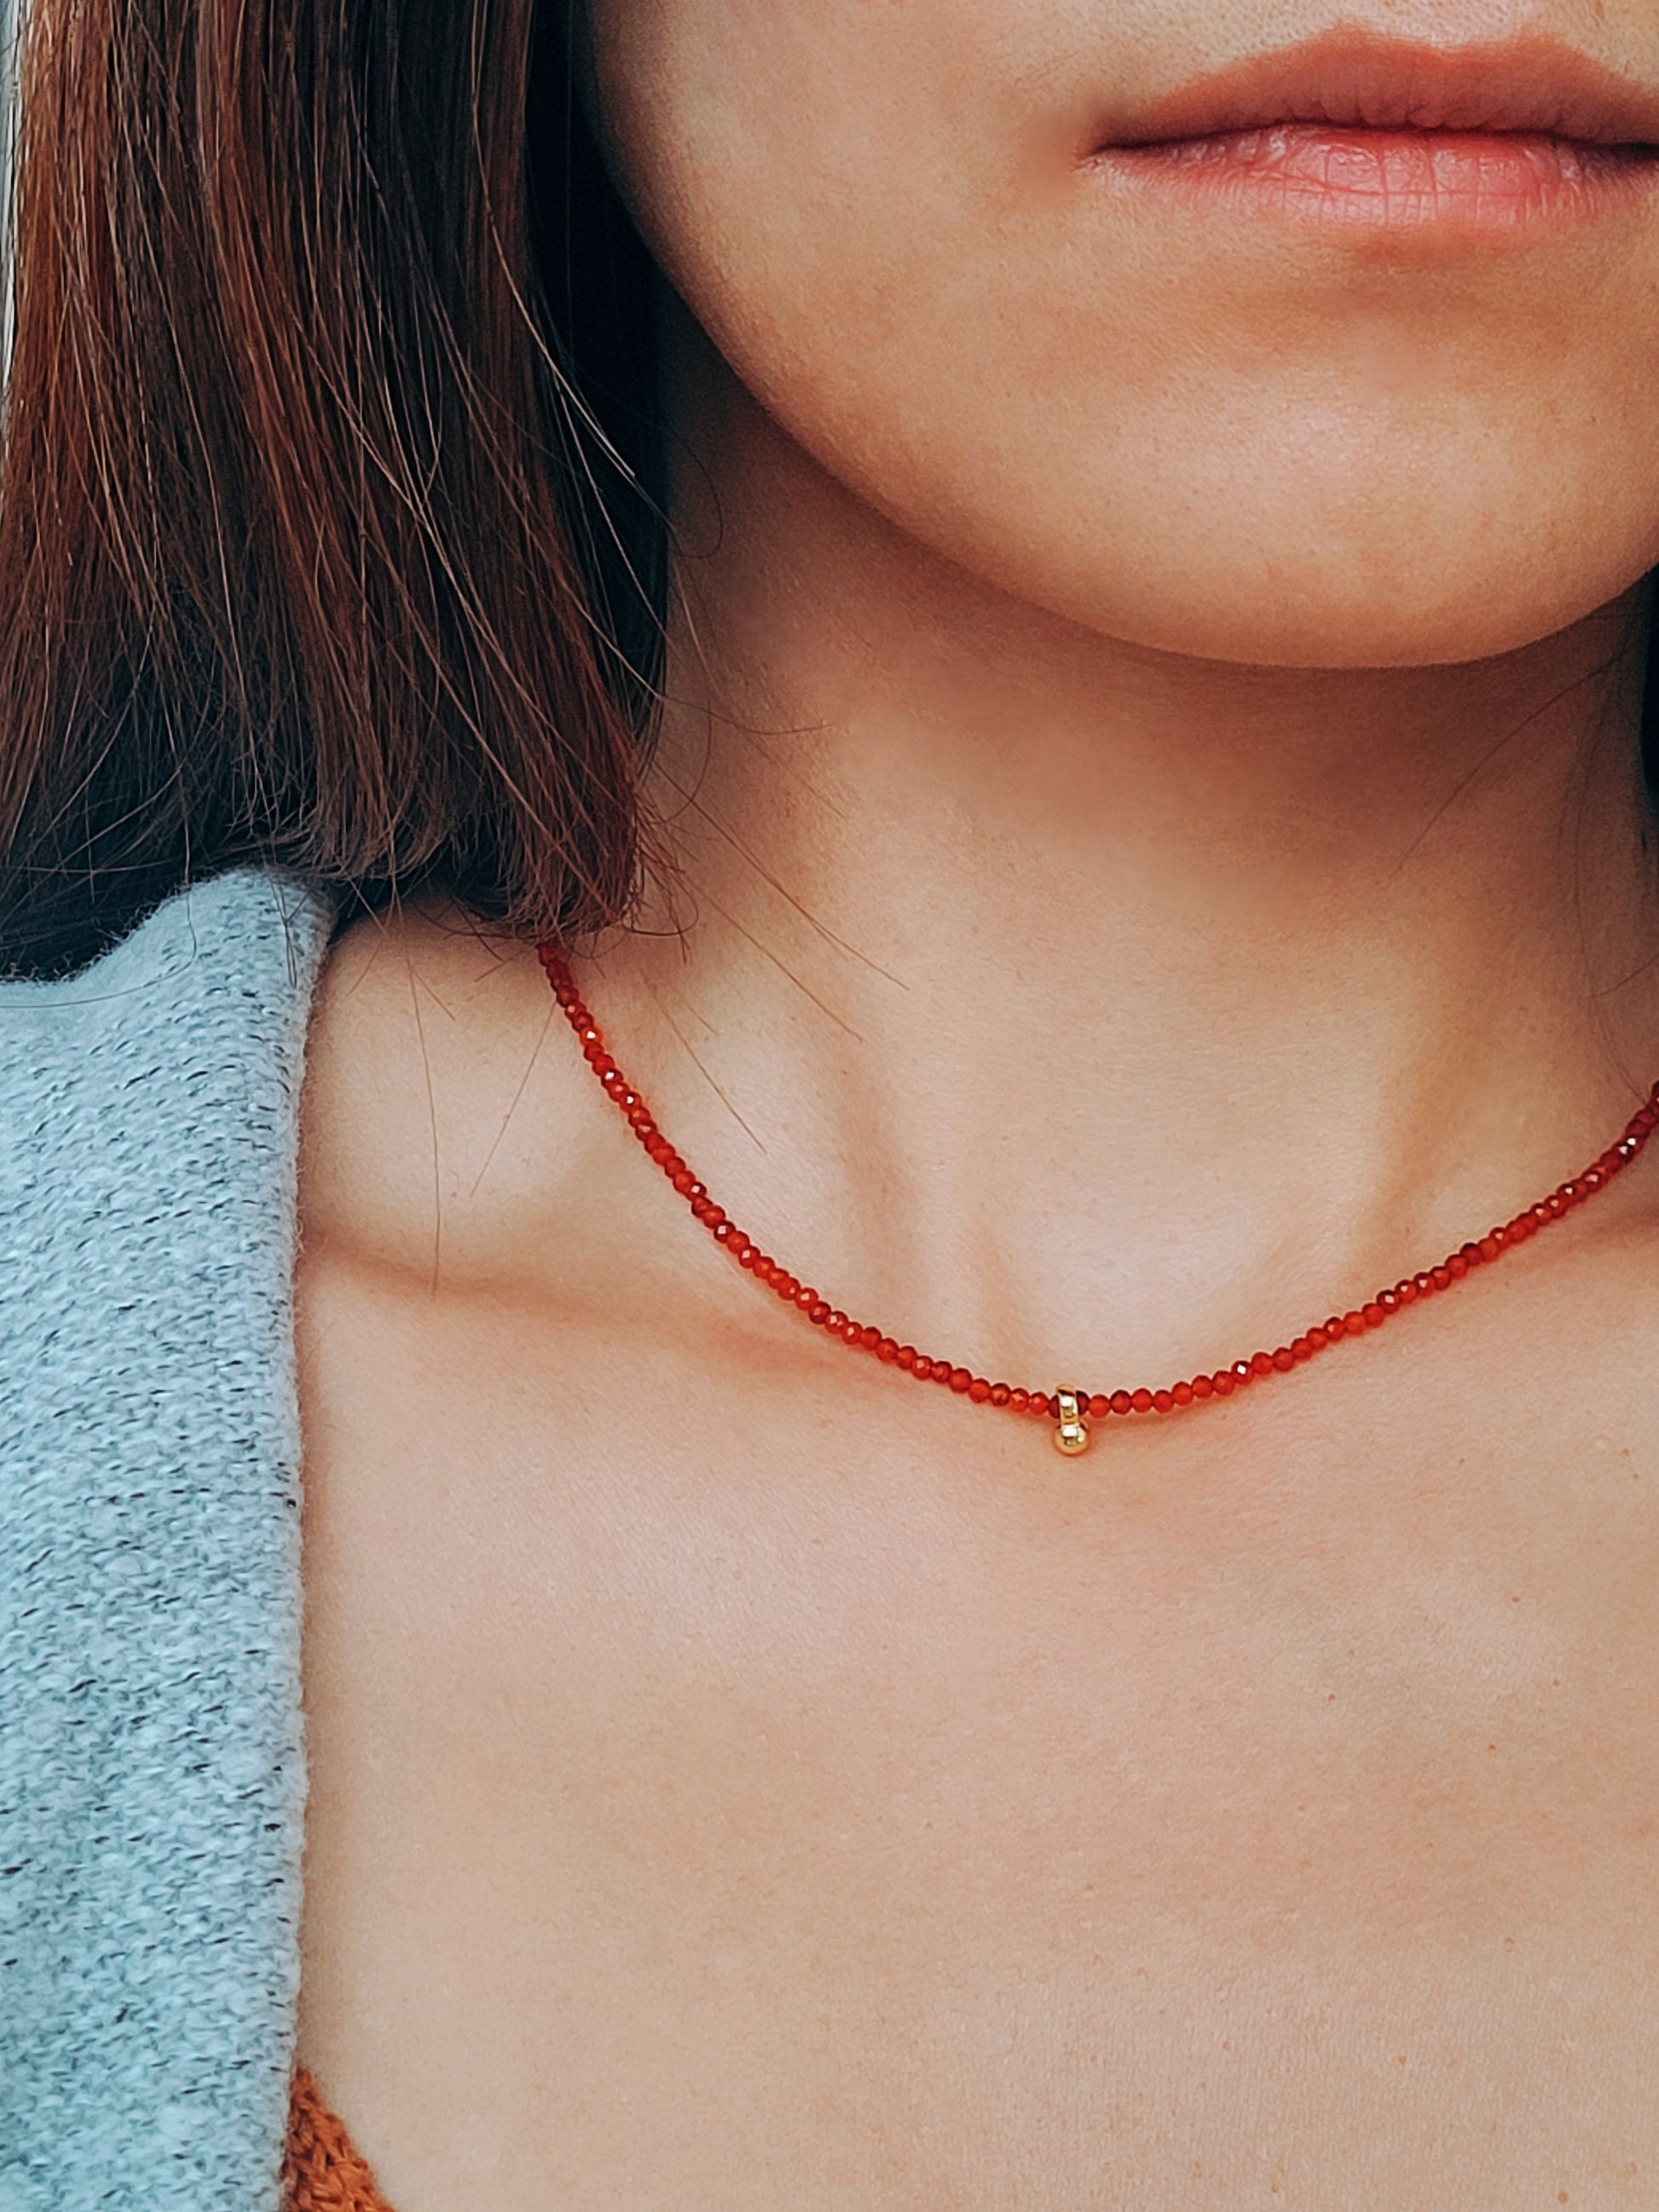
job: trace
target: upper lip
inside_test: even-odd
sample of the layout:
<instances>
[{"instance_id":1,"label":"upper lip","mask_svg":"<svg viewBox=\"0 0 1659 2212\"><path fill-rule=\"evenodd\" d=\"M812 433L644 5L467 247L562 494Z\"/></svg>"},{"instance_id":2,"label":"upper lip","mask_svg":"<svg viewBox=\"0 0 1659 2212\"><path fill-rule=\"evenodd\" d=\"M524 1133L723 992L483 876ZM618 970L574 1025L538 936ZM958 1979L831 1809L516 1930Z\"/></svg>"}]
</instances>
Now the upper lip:
<instances>
[{"instance_id":1,"label":"upper lip","mask_svg":"<svg viewBox=\"0 0 1659 2212\"><path fill-rule=\"evenodd\" d=\"M1659 143L1659 94L1595 60L1550 33L1534 33L1493 43L1442 47L1340 28L1294 46L1234 64L1111 118L1095 136L1092 151L1157 143L1297 123L1351 128L1546 134L1583 143L1632 146Z\"/></svg>"}]
</instances>

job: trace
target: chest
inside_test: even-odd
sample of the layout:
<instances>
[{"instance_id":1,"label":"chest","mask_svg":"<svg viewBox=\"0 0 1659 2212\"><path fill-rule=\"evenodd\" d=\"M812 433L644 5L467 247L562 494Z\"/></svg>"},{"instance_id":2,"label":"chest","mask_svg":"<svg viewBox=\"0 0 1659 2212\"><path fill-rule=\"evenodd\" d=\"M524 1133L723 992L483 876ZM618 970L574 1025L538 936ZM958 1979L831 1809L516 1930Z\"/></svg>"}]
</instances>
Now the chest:
<instances>
[{"instance_id":1,"label":"chest","mask_svg":"<svg viewBox=\"0 0 1659 2212\"><path fill-rule=\"evenodd\" d=\"M319 1284L329 1347L307 1366L307 1685L312 1759L301 2046L402 2212L542 2207L1144 2207L1153 2212L1233 2212L1240 2205L1638 2205L1659 2176L1659 1458L1644 1406L1548 1391L1549 1416L1498 1390L1480 1418L1430 1360L1407 1402L1374 1370L1208 1431L1125 1433L1077 1464L942 1400L896 1417L812 1372L732 1374L692 1346L566 1330L550 1361L532 1315L407 1313Z\"/></svg>"}]
</instances>

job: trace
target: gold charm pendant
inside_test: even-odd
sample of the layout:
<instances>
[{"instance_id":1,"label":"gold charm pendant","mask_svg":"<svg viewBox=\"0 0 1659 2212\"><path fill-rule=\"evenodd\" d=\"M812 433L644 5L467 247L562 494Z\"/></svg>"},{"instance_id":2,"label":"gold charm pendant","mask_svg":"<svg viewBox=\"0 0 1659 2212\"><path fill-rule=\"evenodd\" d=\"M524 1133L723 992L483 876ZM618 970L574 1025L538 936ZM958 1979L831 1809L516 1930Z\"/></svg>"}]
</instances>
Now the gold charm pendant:
<instances>
[{"instance_id":1,"label":"gold charm pendant","mask_svg":"<svg viewBox=\"0 0 1659 2212\"><path fill-rule=\"evenodd\" d=\"M1054 1439L1056 1448L1066 1455L1077 1455L1087 1451L1090 1443L1090 1431L1083 1419L1085 1401L1080 1393L1073 1390L1059 1389L1054 1394L1057 1412L1057 1422Z\"/></svg>"}]
</instances>

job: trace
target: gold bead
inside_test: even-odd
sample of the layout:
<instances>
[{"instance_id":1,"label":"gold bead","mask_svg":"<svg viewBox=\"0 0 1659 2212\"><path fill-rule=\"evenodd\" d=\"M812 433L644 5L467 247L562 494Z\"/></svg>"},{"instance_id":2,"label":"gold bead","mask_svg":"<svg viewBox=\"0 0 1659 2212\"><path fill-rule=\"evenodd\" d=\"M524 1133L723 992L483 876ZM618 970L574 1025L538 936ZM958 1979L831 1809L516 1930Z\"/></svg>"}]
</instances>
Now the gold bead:
<instances>
[{"instance_id":1,"label":"gold bead","mask_svg":"<svg viewBox=\"0 0 1659 2212\"><path fill-rule=\"evenodd\" d=\"M1055 1448L1066 1455L1079 1455L1089 1449L1090 1432L1083 1419L1085 1401L1080 1392L1060 1389L1054 1394L1057 1410L1057 1423L1054 1434Z\"/></svg>"}]
</instances>

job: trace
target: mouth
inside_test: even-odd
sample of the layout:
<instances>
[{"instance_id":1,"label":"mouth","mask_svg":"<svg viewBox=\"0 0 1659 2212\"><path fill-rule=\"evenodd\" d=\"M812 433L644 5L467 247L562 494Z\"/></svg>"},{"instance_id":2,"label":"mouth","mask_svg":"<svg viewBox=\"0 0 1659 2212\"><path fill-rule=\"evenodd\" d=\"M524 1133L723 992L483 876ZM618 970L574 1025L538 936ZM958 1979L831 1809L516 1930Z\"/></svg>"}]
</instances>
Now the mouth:
<instances>
[{"instance_id":1,"label":"mouth","mask_svg":"<svg viewBox=\"0 0 1659 2212\"><path fill-rule=\"evenodd\" d=\"M1659 175L1659 96L1548 35L1449 50L1340 31L1283 52L1258 58L1191 82L1097 126L1083 149L1085 162L1127 179L1291 218L1379 229L1505 230L1550 217L1579 219L1611 211Z\"/></svg>"}]
</instances>

